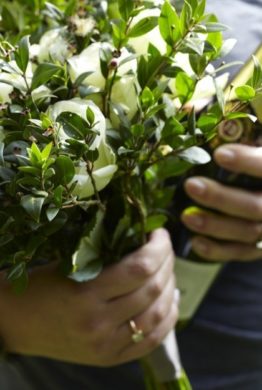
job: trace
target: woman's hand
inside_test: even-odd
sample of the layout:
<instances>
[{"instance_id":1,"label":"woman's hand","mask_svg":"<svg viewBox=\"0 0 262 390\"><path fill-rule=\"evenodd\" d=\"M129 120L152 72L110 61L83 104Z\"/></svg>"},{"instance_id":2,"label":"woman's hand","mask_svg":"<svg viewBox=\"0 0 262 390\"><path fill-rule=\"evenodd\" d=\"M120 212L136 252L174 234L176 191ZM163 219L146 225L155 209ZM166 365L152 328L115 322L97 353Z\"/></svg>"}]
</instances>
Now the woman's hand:
<instances>
[{"instance_id":1,"label":"woman's hand","mask_svg":"<svg viewBox=\"0 0 262 390\"><path fill-rule=\"evenodd\" d=\"M202 177L195 177L187 180L185 184L185 189L188 195L201 206L207 207L213 209L215 213L201 209L197 209L192 213L185 211L182 216L182 220L187 227L196 233L192 240L192 247L194 251L202 257L211 260L225 261L238 260L248 261L262 258L262 247L258 244L262 239L262 191L250 191L223 185L213 180ZM229 144L220 147L216 150L214 156L217 163L222 167L237 173L244 173L254 177L261 178L262 183L262 147L255 147L238 144Z\"/></svg>"},{"instance_id":2,"label":"woman's hand","mask_svg":"<svg viewBox=\"0 0 262 390\"><path fill-rule=\"evenodd\" d=\"M32 272L28 289L20 296L15 295L2 280L0 290L0 333L3 337L7 350L11 352L52 358L76 363L100 366L111 366L142 357L154 349L174 326L178 315L177 303L174 299L174 292L175 284L173 271L174 261L174 255L168 233L163 229L159 229L152 233L149 242L141 248L127 256L119 263L104 270L95 280L81 284L60 276L53 265L40 267ZM128 322L133 319L138 329L142 329L145 336L144 340L136 344L132 340L132 330Z\"/></svg>"}]
</instances>

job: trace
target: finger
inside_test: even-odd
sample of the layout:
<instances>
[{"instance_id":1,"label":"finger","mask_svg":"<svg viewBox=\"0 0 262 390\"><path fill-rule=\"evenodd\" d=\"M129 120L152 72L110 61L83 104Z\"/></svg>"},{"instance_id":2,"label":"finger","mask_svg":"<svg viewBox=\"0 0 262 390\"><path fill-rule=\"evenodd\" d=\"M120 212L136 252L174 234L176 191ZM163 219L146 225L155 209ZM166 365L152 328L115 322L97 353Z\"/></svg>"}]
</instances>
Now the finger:
<instances>
[{"instance_id":1,"label":"finger","mask_svg":"<svg viewBox=\"0 0 262 390\"><path fill-rule=\"evenodd\" d=\"M218 148L217 149L214 154L214 157L217 163L223 167L235 172L240 173L248 174L252 176L261 177L262 179L262 147L257 147L239 144L231 144L229 145L224 145Z\"/></svg>"},{"instance_id":2,"label":"finger","mask_svg":"<svg viewBox=\"0 0 262 390\"><path fill-rule=\"evenodd\" d=\"M174 261L173 252L169 257L164 263L160 269L154 275L145 285L131 293L120 297L113 300L108 303L108 310L111 314L112 318L116 324L120 324L126 321L131 318L135 317L142 313L161 295L169 281L174 279L174 275L173 271L174 265Z\"/></svg>"},{"instance_id":3,"label":"finger","mask_svg":"<svg viewBox=\"0 0 262 390\"><path fill-rule=\"evenodd\" d=\"M262 249L260 249L255 245L241 243L231 242L222 242L216 241L199 236L192 238L192 248L197 254L203 258L208 260L221 261L248 261L257 260L262 258Z\"/></svg>"},{"instance_id":4,"label":"finger","mask_svg":"<svg viewBox=\"0 0 262 390\"><path fill-rule=\"evenodd\" d=\"M132 337L132 332L129 325L130 320L134 321L138 329L142 330L144 335L147 336L156 327L162 322L167 315L174 301L174 279L170 280L159 298L154 302L142 313L136 316L129 316L127 320L121 324L121 325L116 331L118 340L121 340L122 344L122 348L130 344L130 341Z\"/></svg>"},{"instance_id":5,"label":"finger","mask_svg":"<svg viewBox=\"0 0 262 390\"><path fill-rule=\"evenodd\" d=\"M185 190L189 196L203 206L208 207L229 215L255 221L262 221L262 192L251 192L237 188L223 185L213 180L201 177L194 177L186 180L185 185Z\"/></svg>"},{"instance_id":6,"label":"finger","mask_svg":"<svg viewBox=\"0 0 262 390\"><path fill-rule=\"evenodd\" d=\"M156 273L170 254L172 250L172 246L168 232L164 229L158 229L151 234L151 235L148 243L139 249L130 254L116 264L104 269L102 273L94 280L89 283L89 288L93 286L99 293L99 295L102 299L109 300L131 292L139 288Z\"/></svg>"},{"instance_id":7,"label":"finger","mask_svg":"<svg viewBox=\"0 0 262 390\"><path fill-rule=\"evenodd\" d=\"M153 351L156 347L160 345L163 340L172 329L173 329L178 318L178 314L177 303L173 303L170 309L168 314L163 321L148 334L142 342L135 344L131 341L129 345L123 348L118 355L119 362L123 363L140 358L148 354Z\"/></svg>"},{"instance_id":8,"label":"finger","mask_svg":"<svg viewBox=\"0 0 262 390\"><path fill-rule=\"evenodd\" d=\"M218 239L221 239L229 241L236 241L250 243L256 243L262 236L262 223L249 221L244 219L227 216L206 211L196 207L190 207L184 211L181 217L183 223L192 231Z\"/></svg>"}]
</instances>

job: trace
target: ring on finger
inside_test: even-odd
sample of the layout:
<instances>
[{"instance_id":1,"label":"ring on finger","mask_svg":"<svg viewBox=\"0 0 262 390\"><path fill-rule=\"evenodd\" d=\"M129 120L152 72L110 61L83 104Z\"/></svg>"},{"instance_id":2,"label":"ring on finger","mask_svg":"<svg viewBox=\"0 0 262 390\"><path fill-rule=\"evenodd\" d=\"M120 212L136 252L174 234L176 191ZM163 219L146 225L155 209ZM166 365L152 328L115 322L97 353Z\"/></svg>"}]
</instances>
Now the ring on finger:
<instances>
[{"instance_id":1,"label":"ring on finger","mask_svg":"<svg viewBox=\"0 0 262 390\"><path fill-rule=\"evenodd\" d=\"M138 328L134 320L130 320L129 323L130 329L131 327L132 335L132 341L135 343L139 343L144 340L144 334L143 330Z\"/></svg>"}]
</instances>

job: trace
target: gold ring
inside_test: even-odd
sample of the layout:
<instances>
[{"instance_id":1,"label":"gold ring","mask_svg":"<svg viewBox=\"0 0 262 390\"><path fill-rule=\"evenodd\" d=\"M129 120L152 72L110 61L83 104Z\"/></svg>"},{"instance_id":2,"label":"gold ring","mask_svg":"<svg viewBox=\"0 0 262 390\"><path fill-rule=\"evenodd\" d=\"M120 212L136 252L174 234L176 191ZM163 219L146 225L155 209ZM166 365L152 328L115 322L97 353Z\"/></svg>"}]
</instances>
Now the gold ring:
<instances>
[{"instance_id":1,"label":"gold ring","mask_svg":"<svg viewBox=\"0 0 262 390\"><path fill-rule=\"evenodd\" d=\"M132 335L132 340L134 343L138 343L144 340L144 334L142 330L143 329L138 329L138 328L134 320L130 320L129 323L130 329L131 327Z\"/></svg>"}]
</instances>

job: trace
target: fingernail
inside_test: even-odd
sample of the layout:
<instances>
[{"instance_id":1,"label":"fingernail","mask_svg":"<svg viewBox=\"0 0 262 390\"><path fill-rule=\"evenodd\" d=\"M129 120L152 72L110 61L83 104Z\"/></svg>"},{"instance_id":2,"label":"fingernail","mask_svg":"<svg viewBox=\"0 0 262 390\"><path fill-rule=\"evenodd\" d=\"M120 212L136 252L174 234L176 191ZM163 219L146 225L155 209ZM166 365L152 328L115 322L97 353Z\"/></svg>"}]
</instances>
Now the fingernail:
<instances>
[{"instance_id":1,"label":"fingernail","mask_svg":"<svg viewBox=\"0 0 262 390\"><path fill-rule=\"evenodd\" d=\"M195 178L189 178L186 183L186 187L189 192L194 195L203 195L206 189L206 185L202 180Z\"/></svg>"},{"instance_id":2,"label":"fingernail","mask_svg":"<svg viewBox=\"0 0 262 390\"><path fill-rule=\"evenodd\" d=\"M229 163L233 162L233 161L235 157L235 152L233 150L226 147L222 147L218 149L217 149L216 153L216 157L218 158L220 162L225 163Z\"/></svg>"},{"instance_id":3,"label":"fingernail","mask_svg":"<svg viewBox=\"0 0 262 390\"><path fill-rule=\"evenodd\" d=\"M190 225L198 228L202 227L204 223L204 219L201 215L197 214L184 214L182 217L185 222Z\"/></svg>"}]
</instances>

